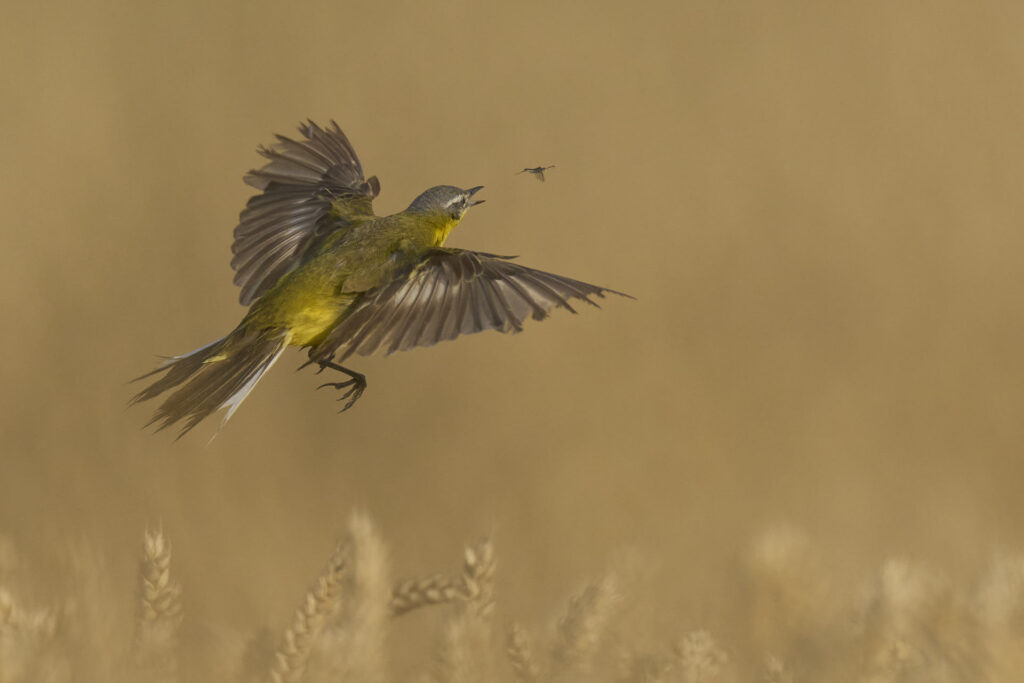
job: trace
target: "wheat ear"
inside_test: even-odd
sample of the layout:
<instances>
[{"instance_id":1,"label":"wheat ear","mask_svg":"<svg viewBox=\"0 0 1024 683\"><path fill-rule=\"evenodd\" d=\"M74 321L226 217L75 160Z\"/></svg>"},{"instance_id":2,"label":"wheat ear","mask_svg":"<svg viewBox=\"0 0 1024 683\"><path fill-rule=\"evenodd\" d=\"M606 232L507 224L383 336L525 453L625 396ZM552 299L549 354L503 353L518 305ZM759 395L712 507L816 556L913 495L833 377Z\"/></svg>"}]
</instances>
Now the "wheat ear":
<instances>
[{"instance_id":1,"label":"wheat ear","mask_svg":"<svg viewBox=\"0 0 1024 683\"><path fill-rule=\"evenodd\" d=\"M494 607L494 575L496 566L493 547L489 539L483 539L466 547L464 553L459 600L456 604L455 612L446 625L438 656L438 680L450 683L467 683L494 679L486 653L490 650L491 630L490 617Z\"/></svg>"},{"instance_id":2,"label":"wheat ear","mask_svg":"<svg viewBox=\"0 0 1024 683\"><path fill-rule=\"evenodd\" d=\"M763 666L763 674L762 679L767 683L793 683L794 679L792 674L787 668L783 661L775 656L770 655L766 657Z\"/></svg>"},{"instance_id":3,"label":"wheat ear","mask_svg":"<svg viewBox=\"0 0 1024 683\"><path fill-rule=\"evenodd\" d=\"M345 605L337 617L330 620L316 646L314 659L310 667L311 679L316 681L374 683L386 679L385 641L391 613L390 605L392 596L388 552L382 537L368 515L358 512L351 515L348 524L348 548L350 569L346 576L343 588Z\"/></svg>"},{"instance_id":4,"label":"wheat ear","mask_svg":"<svg viewBox=\"0 0 1024 683\"><path fill-rule=\"evenodd\" d=\"M462 572L463 592L466 608L474 611L481 616L489 616L494 609L494 576L496 567L493 546L490 540L485 538L465 548Z\"/></svg>"},{"instance_id":5,"label":"wheat ear","mask_svg":"<svg viewBox=\"0 0 1024 683\"><path fill-rule=\"evenodd\" d=\"M53 653L46 654L53 642L58 625L56 617L52 610L46 609L27 611L21 608L6 589L0 587L0 681L46 680L48 670L58 663L54 661Z\"/></svg>"},{"instance_id":6,"label":"wheat ear","mask_svg":"<svg viewBox=\"0 0 1024 683\"><path fill-rule=\"evenodd\" d=\"M718 679L723 668L728 664L729 660L727 653L720 648L715 640L707 630L696 630L685 635L677 642L674 648L674 653L682 674L682 678L685 683L708 683Z\"/></svg>"},{"instance_id":7,"label":"wheat ear","mask_svg":"<svg viewBox=\"0 0 1024 683\"><path fill-rule=\"evenodd\" d=\"M406 580L398 582L392 590L390 607L392 616L396 617L421 607L452 602L459 597L462 586L461 579L457 581L442 575L434 575L429 577L416 580Z\"/></svg>"},{"instance_id":8,"label":"wheat ear","mask_svg":"<svg viewBox=\"0 0 1024 683\"><path fill-rule=\"evenodd\" d=\"M324 570L307 593L303 604L296 612L290 625L285 631L272 663L269 678L270 683L296 683L301 680L314 644L328 618L338 610L341 598L341 586L346 566L344 548L339 547L332 556Z\"/></svg>"},{"instance_id":9,"label":"wheat ear","mask_svg":"<svg viewBox=\"0 0 1024 683\"><path fill-rule=\"evenodd\" d=\"M586 672L589 668L605 630L618 606L620 598L615 577L609 574L599 581L589 584L570 598L567 611L559 624L552 654L553 669L557 673L568 671Z\"/></svg>"},{"instance_id":10,"label":"wheat ear","mask_svg":"<svg viewBox=\"0 0 1024 683\"><path fill-rule=\"evenodd\" d=\"M182 593L180 584L170 576L171 546L160 528L152 531L146 531L143 540L143 552L139 573L139 594L133 656L134 662L140 673L149 681L170 682L177 680L177 650L178 632L182 617Z\"/></svg>"},{"instance_id":11,"label":"wheat ear","mask_svg":"<svg viewBox=\"0 0 1024 683\"><path fill-rule=\"evenodd\" d=\"M488 613L493 609L493 578L494 566L493 549L488 540L476 545L467 547L464 554L463 570L458 580L439 574L416 580L405 580L397 583L392 590L391 603L391 616L399 616L413 610L424 606L448 603L460 599Z\"/></svg>"},{"instance_id":12,"label":"wheat ear","mask_svg":"<svg viewBox=\"0 0 1024 683\"><path fill-rule=\"evenodd\" d=\"M533 649L530 637L526 630L519 624L514 622L509 625L506 636L506 653L513 670L520 680L530 682L538 680L540 676L540 670L533 653Z\"/></svg>"}]
</instances>

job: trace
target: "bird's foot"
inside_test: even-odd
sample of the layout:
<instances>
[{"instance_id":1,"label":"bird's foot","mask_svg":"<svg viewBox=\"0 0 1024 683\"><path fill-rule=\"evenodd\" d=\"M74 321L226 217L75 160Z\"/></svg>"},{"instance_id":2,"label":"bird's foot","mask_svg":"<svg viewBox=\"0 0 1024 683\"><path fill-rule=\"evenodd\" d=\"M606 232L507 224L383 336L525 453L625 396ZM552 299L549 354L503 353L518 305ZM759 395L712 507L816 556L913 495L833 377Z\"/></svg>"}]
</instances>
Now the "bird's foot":
<instances>
[{"instance_id":1,"label":"bird's foot","mask_svg":"<svg viewBox=\"0 0 1024 683\"><path fill-rule=\"evenodd\" d=\"M341 401L349 399L339 412L340 413L344 412L351 408L360 398L367 387L367 383L364 377L360 377L341 382L332 382L321 384L317 388L331 387L340 390L350 387L336 400Z\"/></svg>"},{"instance_id":2,"label":"bird's foot","mask_svg":"<svg viewBox=\"0 0 1024 683\"><path fill-rule=\"evenodd\" d=\"M338 413L343 413L352 407L361 397L368 385L365 375L348 369L330 362L320 362L317 374L328 368L343 372L348 375L351 379L339 382L330 382L319 385L318 390L328 386L340 390L348 389L336 400L341 401L348 400Z\"/></svg>"}]
</instances>

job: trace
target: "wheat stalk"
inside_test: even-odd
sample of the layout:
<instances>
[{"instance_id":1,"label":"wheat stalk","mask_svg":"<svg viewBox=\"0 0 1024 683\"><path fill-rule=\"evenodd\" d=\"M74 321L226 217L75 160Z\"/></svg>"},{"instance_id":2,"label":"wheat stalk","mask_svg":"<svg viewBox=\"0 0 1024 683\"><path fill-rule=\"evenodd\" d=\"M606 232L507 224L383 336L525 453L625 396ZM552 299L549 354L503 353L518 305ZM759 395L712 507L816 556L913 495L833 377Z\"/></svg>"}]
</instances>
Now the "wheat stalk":
<instances>
[{"instance_id":1,"label":"wheat stalk","mask_svg":"<svg viewBox=\"0 0 1024 683\"><path fill-rule=\"evenodd\" d=\"M150 681L162 683L171 683L177 680L177 649L178 631L182 617L181 587L170 575L171 547L161 529L145 532L143 542L143 553L139 573L139 590L133 660L140 674Z\"/></svg>"},{"instance_id":2,"label":"wheat stalk","mask_svg":"<svg viewBox=\"0 0 1024 683\"><path fill-rule=\"evenodd\" d=\"M323 570L305 596L303 604L296 612L289 627L284 632L281 643L274 656L269 675L270 683L296 683L301 680L314 645L328 618L339 609L341 598L341 587L346 567L346 550L342 547L338 547Z\"/></svg>"}]
</instances>

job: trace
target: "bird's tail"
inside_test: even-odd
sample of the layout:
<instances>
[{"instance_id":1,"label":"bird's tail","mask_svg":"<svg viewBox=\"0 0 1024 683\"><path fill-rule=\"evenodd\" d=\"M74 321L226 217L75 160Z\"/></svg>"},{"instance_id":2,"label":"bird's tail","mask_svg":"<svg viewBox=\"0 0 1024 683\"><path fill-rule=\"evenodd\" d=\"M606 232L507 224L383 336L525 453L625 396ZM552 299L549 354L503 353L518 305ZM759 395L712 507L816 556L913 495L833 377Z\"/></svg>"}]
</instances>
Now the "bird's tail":
<instances>
[{"instance_id":1,"label":"bird's tail","mask_svg":"<svg viewBox=\"0 0 1024 683\"><path fill-rule=\"evenodd\" d=\"M131 398L130 405L153 398L164 392L178 387L157 409L146 427L159 422L158 431L185 420L178 439L211 414L222 408L228 408L220 426L228 420L267 370L273 365L287 345L289 334L283 331L257 333L247 332L240 328L227 336L183 355L168 358L156 369L134 380L140 380L162 372L167 373Z\"/></svg>"}]
</instances>

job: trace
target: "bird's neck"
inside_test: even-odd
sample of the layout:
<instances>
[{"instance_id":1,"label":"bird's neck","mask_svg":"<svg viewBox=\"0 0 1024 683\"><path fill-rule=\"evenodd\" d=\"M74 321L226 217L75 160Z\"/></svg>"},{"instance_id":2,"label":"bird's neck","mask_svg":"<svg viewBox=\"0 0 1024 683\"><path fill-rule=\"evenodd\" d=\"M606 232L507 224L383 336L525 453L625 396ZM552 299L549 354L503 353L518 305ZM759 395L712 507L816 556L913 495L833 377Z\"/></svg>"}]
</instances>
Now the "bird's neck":
<instances>
[{"instance_id":1,"label":"bird's neck","mask_svg":"<svg viewBox=\"0 0 1024 683\"><path fill-rule=\"evenodd\" d=\"M431 216L428 221L429 239L431 246L438 247L443 246L450 233L461 220L453 218L449 215L439 215L437 216Z\"/></svg>"}]
</instances>

